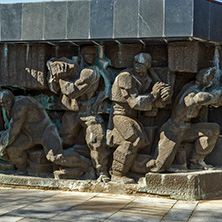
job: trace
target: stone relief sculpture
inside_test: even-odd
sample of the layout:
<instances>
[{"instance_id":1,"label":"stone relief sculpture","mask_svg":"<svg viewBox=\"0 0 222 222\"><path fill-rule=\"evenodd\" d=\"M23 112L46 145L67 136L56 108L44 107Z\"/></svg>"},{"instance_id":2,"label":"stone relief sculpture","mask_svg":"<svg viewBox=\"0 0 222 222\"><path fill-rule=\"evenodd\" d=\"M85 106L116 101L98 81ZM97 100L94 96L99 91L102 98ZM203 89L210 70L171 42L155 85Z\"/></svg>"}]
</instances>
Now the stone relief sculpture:
<instances>
[{"instance_id":1,"label":"stone relief sculpture","mask_svg":"<svg viewBox=\"0 0 222 222\"><path fill-rule=\"evenodd\" d=\"M197 75L195 82L191 82L184 86L174 102L170 119L160 128L160 138L158 144L158 157L154 160L150 160L147 164L148 169L152 172L163 172L170 168L176 155L179 146L183 141L188 142L194 142L194 148L192 151L189 161L190 168L208 168L204 161L205 157L212 151L217 140L220 130L219 125L215 123L202 122L198 123L192 123L192 119L198 116L202 107L210 105L219 105L221 101L221 90L219 89L212 88L214 83L213 81L215 74L215 68L201 70Z\"/></svg>"},{"instance_id":2,"label":"stone relief sculpture","mask_svg":"<svg viewBox=\"0 0 222 222\"><path fill-rule=\"evenodd\" d=\"M113 139L112 143L116 148L113 154L113 161L111 171L113 181L128 183L134 182L131 179L126 177L126 175L133 163L139 149L145 149L149 144L148 138L141 122L138 121L138 111L150 111L155 108L161 108L171 101L172 90L169 85L163 82L159 82L154 79L153 72L155 71L150 72L151 68L151 56L147 53L140 53L134 57L134 67L123 71L117 76L113 84L111 101L113 101L113 126L114 126L112 138Z\"/></svg>"},{"instance_id":3,"label":"stone relief sculpture","mask_svg":"<svg viewBox=\"0 0 222 222\"><path fill-rule=\"evenodd\" d=\"M105 130L103 118L98 113L98 106L106 97L104 91L99 91L99 86L102 80L99 70L99 67L95 65L96 53L96 48L91 46L86 46L81 49L81 57L80 64L75 64L71 67L70 72L65 72L57 73L56 78L62 93L61 103L68 109L65 113L62 119L62 124L60 132L64 147L69 147L74 145L74 141L78 134L81 127L83 127L85 131L85 140L90 150L91 158L94 166L97 172L98 180L106 182L109 180L108 167L108 162L110 153L106 145L105 138ZM63 64L67 65L65 60Z\"/></svg>"},{"instance_id":4,"label":"stone relief sculpture","mask_svg":"<svg viewBox=\"0 0 222 222\"><path fill-rule=\"evenodd\" d=\"M92 169L92 164L90 160L78 154L77 152L68 150L63 150L62 145L62 141L59 135L56 127L50 120L43 106L34 99L27 96L15 96L8 90L0 90L0 104L4 111L6 117L9 121L9 128L2 133L0 144L1 149L0 151L3 155L3 159L8 159L16 166L18 173L27 173L28 159L27 151L38 145L42 145L47 160L57 165L72 168L80 168L83 173Z\"/></svg>"},{"instance_id":5,"label":"stone relief sculpture","mask_svg":"<svg viewBox=\"0 0 222 222\"><path fill-rule=\"evenodd\" d=\"M50 91L60 98L60 110L64 112L59 129L53 124L43 106L33 98L29 96L15 96L7 89L0 90L0 102L5 123L9 123L8 128L1 133L0 144L0 151L2 159L9 160L13 163L19 173L27 173L27 169L33 166L32 160L38 157L35 162L50 164L49 172L53 172L55 178L79 179L96 179L100 182L134 183L136 179L130 176L130 171L143 175L148 172L165 172L171 168L187 170L187 168L194 169L207 169L212 167L204 163L205 157L213 150L220 132L219 124L207 122L207 119L200 121L196 120L207 105L220 106L222 101L222 92L215 83L216 68L203 69L196 76L196 80L185 85L173 101L174 76L166 67L152 67L152 56L148 53L140 53L135 56L133 66L122 70L118 68L118 74L110 74L107 68L109 62L97 56L97 49L93 46L83 46L80 50L80 55L69 59L64 57L60 58L51 58L47 63L49 73L47 81ZM76 140L80 135L82 131L87 151L76 150ZM167 110L169 114L163 121L154 122ZM162 78L159 72L166 76L166 70L169 76ZM34 148L40 144L40 151ZM36 175L41 175L39 167Z\"/></svg>"}]
</instances>

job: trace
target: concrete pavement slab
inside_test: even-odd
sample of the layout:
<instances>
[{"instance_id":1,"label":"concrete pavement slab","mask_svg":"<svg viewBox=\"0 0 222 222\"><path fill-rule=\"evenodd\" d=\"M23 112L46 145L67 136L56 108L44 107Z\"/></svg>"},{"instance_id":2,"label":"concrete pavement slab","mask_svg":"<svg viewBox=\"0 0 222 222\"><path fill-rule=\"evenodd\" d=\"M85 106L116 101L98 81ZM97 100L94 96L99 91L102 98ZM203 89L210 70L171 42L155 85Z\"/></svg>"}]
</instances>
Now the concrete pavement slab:
<instances>
[{"instance_id":1,"label":"concrete pavement slab","mask_svg":"<svg viewBox=\"0 0 222 222\"><path fill-rule=\"evenodd\" d=\"M55 222L76 221L81 222L96 221L113 222L111 221L126 222L131 221L144 222L171 222L175 221L202 222L215 222L222 221L222 200L194 201L178 201L162 197L158 197L131 195L124 195L97 193L78 192L26 189L20 189L16 188L10 189L2 189L0 186L0 195L2 195L0 199L0 222L12 222L16 221L25 222Z\"/></svg>"},{"instance_id":2,"label":"concrete pavement slab","mask_svg":"<svg viewBox=\"0 0 222 222\"><path fill-rule=\"evenodd\" d=\"M0 221L3 222L16 222L21 220L22 219L24 218L22 217L12 216L8 216L6 215L4 216L0 216Z\"/></svg>"},{"instance_id":3,"label":"concrete pavement slab","mask_svg":"<svg viewBox=\"0 0 222 222\"><path fill-rule=\"evenodd\" d=\"M63 211L57 210L37 210L39 209L33 210L19 209L14 211L13 211L9 213L8 214L8 215L15 216L27 217L34 218L45 219L49 219L61 212Z\"/></svg>"},{"instance_id":4,"label":"concrete pavement slab","mask_svg":"<svg viewBox=\"0 0 222 222\"><path fill-rule=\"evenodd\" d=\"M144 216L140 216L136 215L125 214L121 212L119 212L115 214L106 220L104 221L107 222L136 222L134 221L139 222L160 222L161 220L161 218L156 218Z\"/></svg>"},{"instance_id":5,"label":"concrete pavement slab","mask_svg":"<svg viewBox=\"0 0 222 222\"><path fill-rule=\"evenodd\" d=\"M101 208L100 211L86 210L87 209L81 210L76 209L72 209L70 210L62 213L57 216L53 217L52 219L57 222L58 221L71 221L86 222L90 221L94 222L97 221L103 221L108 218L112 215L112 212L103 212L103 211Z\"/></svg>"},{"instance_id":6,"label":"concrete pavement slab","mask_svg":"<svg viewBox=\"0 0 222 222\"><path fill-rule=\"evenodd\" d=\"M164 217L162 221L164 222L169 221L187 221L190 217L193 211L198 203L197 201L179 201L175 203L175 204Z\"/></svg>"},{"instance_id":7,"label":"concrete pavement slab","mask_svg":"<svg viewBox=\"0 0 222 222\"><path fill-rule=\"evenodd\" d=\"M222 221L222 208L220 207L214 207L210 206L198 205L195 209L195 210L192 215L190 219L189 218L189 222L215 222Z\"/></svg>"},{"instance_id":8,"label":"concrete pavement slab","mask_svg":"<svg viewBox=\"0 0 222 222\"><path fill-rule=\"evenodd\" d=\"M77 206L66 212L64 212L59 215L55 217L52 218L55 220L61 220L68 221L72 220L85 221L102 221L108 218L115 213L128 204L133 200L129 199L124 199L105 196L101 197L100 195L99 197L95 197Z\"/></svg>"},{"instance_id":9,"label":"concrete pavement slab","mask_svg":"<svg viewBox=\"0 0 222 222\"><path fill-rule=\"evenodd\" d=\"M21 222L56 222L54 221L56 220L51 219L53 220L47 219L40 219L28 218L24 218L18 221ZM62 221L56 221L57 222L64 222Z\"/></svg>"},{"instance_id":10,"label":"concrete pavement slab","mask_svg":"<svg viewBox=\"0 0 222 222\"><path fill-rule=\"evenodd\" d=\"M131 214L139 216L144 216L157 218L161 218L168 212L171 207L172 206L167 205L163 206L165 205L160 206L162 205L147 204L132 202L120 210L121 213Z\"/></svg>"},{"instance_id":11,"label":"concrete pavement slab","mask_svg":"<svg viewBox=\"0 0 222 222\"><path fill-rule=\"evenodd\" d=\"M171 199L167 198L155 197L139 196L139 197L137 196L134 201L134 202L141 203L153 204L158 205L169 205L171 206L177 202L176 200Z\"/></svg>"}]
</instances>

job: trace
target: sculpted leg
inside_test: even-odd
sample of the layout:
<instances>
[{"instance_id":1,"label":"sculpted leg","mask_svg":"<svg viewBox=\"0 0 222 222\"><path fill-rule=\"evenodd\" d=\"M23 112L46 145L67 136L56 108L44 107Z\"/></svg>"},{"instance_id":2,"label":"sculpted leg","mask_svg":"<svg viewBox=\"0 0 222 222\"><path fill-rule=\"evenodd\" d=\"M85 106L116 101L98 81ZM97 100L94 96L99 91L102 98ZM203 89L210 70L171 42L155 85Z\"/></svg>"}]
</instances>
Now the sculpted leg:
<instances>
[{"instance_id":1,"label":"sculpted leg","mask_svg":"<svg viewBox=\"0 0 222 222\"><path fill-rule=\"evenodd\" d=\"M88 116L90 117L86 117L82 118L86 125L86 142L90 150L91 157L93 165L95 168L97 172L98 180L100 181L107 182L109 181L108 166L109 157L110 153L107 146L105 142L105 131L103 125L103 121L101 117L97 116Z\"/></svg>"},{"instance_id":2,"label":"sculpted leg","mask_svg":"<svg viewBox=\"0 0 222 222\"><path fill-rule=\"evenodd\" d=\"M74 145L75 138L77 137L80 131L81 126L79 123L77 114L79 113L71 111L66 111L63 116L62 119L62 123L60 131L60 135L63 141L63 147L67 148Z\"/></svg>"},{"instance_id":3,"label":"sculpted leg","mask_svg":"<svg viewBox=\"0 0 222 222\"><path fill-rule=\"evenodd\" d=\"M62 141L60 137L59 136L57 129L55 125L52 125L46 128L43 138L43 142L42 142L46 156L47 159L52 162L58 165L60 165L66 167L71 167L76 168L74 167L79 167L86 171L90 167L92 167L91 161L78 153L72 150L63 150L62 147Z\"/></svg>"},{"instance_id":4,"label":"sculpted leg","mask_svg":"<svg viewBox=\"0 0 222 222\"><path fill-rule=\"evenodd\" d=\"M8 147L7 146L6 151L11 161L16 167L18 171L18 172L22 172L25 173L28 166L28 156L26 152L27 150L31 149L34 145L29 137L23 134L20 134L16 140Z\"/></svg>"},{"instance_id":5,"label":"sculpted leg","mask_svg":"<svg viewBox=\"0 0 222 222\"><path fill-rule=\"evenodd\" d=\"M173 161L177 152L177 149L183 139L185 132L189 129L189 125L179 126L177 127L170 119L161 127L160 132L160 138L158 144L158 155L156 159L157 160L150 160L147 164L149 171L154 172L161 172L165 171L170 168Z\"/></svg>"},{"instance_id":6,"label":"sculpted leg","mask_svg":"<svg viewBox=\"0 0 222 222\"><path fill-rule=\"evenodd\" d=\"M194 135L198 133L198 136L195 141L194 145L194 149L191 155L190 164L190 168L194 169L198 168L200 169L204 168L208 168L208 167L204 161L205 157L212 151L215 145L220 132L220 128L218 124L214 123L196 123L198 124L193 124L187 136L188 138L192 134Z\"/></svg>"},{"instance_id":7,"label":"sculpted leg","mask_svg":"<svg viewBox=\"0 0 222 222\"><path fill-rule=\"evenodd\" d=\"M136 156L138 150L144 148L149 145L149 142L147 138L143 128L140 123L128 117L120 115L115 115L113 118L114 127L116 128L118 133L122 136L123 140L120 144L116 149L113 155L112 171L112 175L114 176L121 177L126 175L131 167Z\"/></svg>"}]
</instances>

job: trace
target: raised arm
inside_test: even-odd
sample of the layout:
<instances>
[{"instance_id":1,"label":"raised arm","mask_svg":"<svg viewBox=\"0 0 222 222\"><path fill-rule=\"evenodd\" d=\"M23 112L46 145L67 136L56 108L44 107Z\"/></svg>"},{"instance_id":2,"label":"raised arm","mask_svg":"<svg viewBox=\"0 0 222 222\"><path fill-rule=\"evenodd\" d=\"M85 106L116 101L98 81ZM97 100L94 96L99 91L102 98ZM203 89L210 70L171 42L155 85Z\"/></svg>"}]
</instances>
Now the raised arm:
<instances>
[{"instance_id":1,"label":"raised arm","mask_svg":"<svg viewBox=\"0 0 222 222\"><path fill-rule=\"evenodd\" d=\"M59 82L62 94L66 95L67 96L72 99L78 98L91 88L92 84L93 84L98 81L99 81L99 76L98 71L93 69L87 68L86 68L82 70L78 78L73 81L66 80L60 79Z\"/></svg>"},{"instance_id":2,"label":"raised arm","mask_svg":"<svg viewBox=\"0 0 222 222\"><path fill-rule=\"evenodd\" d=\"M160 83L156 83L153 88L152 91L152 92L146 94L140 95L138 89L133 85L133 81L131 76L126 72L127 73L122 73L118 78L118 86L120 90L121 96L126 100L128 104L131 108L136 110L147 111L152 110L152 104L160 94L161 86L160 87L161 84Z\"/></svg>"},{"instance_id":3,"label":"raised arm","mask_svg":"<svg viewBox=\"0 0 222 222\"><path fill-rule=\"evenodd\" d=\"M215 90L211 92L201 92L195 93L193 92L188 94L184 99L185 104L188 108L189 106L206 105L215 104L220 101L221 94L222 94L220 90Z\"/></svg>"}]
</instances>

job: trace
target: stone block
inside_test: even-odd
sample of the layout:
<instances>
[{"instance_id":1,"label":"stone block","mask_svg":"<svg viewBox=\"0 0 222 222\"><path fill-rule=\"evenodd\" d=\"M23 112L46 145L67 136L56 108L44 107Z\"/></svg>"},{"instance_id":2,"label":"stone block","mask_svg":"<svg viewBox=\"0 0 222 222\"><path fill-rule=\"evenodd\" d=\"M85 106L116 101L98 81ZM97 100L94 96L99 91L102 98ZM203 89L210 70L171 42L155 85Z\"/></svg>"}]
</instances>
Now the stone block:
<instances>
[{"instance_id":1,"label":"stone block","mask_svg":"<svg viewBox=\"0 0 222 222\"><path fill-rule=\"evenodd\" d=\"M35 163L40 164L46 164L50 163L46 158L45 152L44 152L43 148L41 149L33 150L29 152L28 153L29 160Z\"/></svg>"},{"instance_id":2,"label":"stone block","mask_svg":"<svg viewBox=\"0 0 222 222\"><path fill-rule=\"evenodd\" d=\"M71 1L67 3L68 5L67 10L67 38L70 39L85 39L89 38L90 24L90 2L88 1Z\"/></svg>"},{"instance_id":3,"label":"stone block","mask_svg":"<svg viewBox=\"0 0 222 222\"><path fill-rule=\"evenodd\" d=\"M141 44L125 44L121 45L112 45L106 46L105 50L105 54L111 61L112 66L116 68L123 68L132 67L133 65L134 56L140 53L143 49L143 45Z\"/></svg>"},{"instance_id":4,"label":"stone block","mask_svg":"<svg viewBox=\"0 0 222 222\"><path fill-rule=\"evenodd\" d=\"M49 40L52 39L66 39L67 35L67 29L66 25L67 21L67 12L66 7L67 2L65 1L63 2L46 2L45 5L45 12L44 16L45 20L44 33L44 38Z\"/></svg>"},{"instance_id":5,"label":"stone block","mask_svg":"<svg viewBox=\"0 0 222 222\"><path fill-rule=\"evenodd\" d=\"M12 40L20 40L21 38L21 30L22 12L22 4L2 4L1 9L1 40L11 41Z\"/></svg>"},{"instance_id":6,"label":"stone block","mask_svg":"<svg viewBox=\"0 0 222 222\"><path fill-rule=\"evenodd\" d=\"M165 28L164 35L167 36L191 36L193 31L193 0L166 0L165 3Z\"/></svg>"},{"instance_id":7,"label":"stone block","mask_svg":"<svg viewBox=\"0 0 222 222\"><path fill-rule=\"evenodd\" d=\"M209 39L213 41L221 41L222 31L222 13L221 6L220 6L217 4L210 2L210 37Z\"/></svg>"},{"instance_id":8,"label":"stone block","mask_svg":"<svg viewBox=\"0 0 222 222\"><path fill-rule=\"evenodd\" d=\"M168 47L168 66L170 71L179 72L187 72L196 73L201 69L206 67L206 49L201 43L197 42L169 42Z\"/></svg>"},{"instance_id":9,"label":"stone block","mask_svg":"<svg viewBox=\"0 0 222 222\"><path fill-rule=\"evenodd\" d=\"M46 61L50 58L49 51L49 46L42 44L37 44L33 45L25 44L16 45L12 44L5 44L0 45L0 58L1 56L0 65L0 86L8 86L21 88L36 89L48 89L46 78L46 72L47 74L46 65Z\"/></svg>"},{"instance_id":10,"label":"stone block","mask_svg":"<svg viewBox=\"0 0 222 222\"><path fill-rule=\"evenodd\" d=\"M138 36L138 21L139 17L138 12L138 0L128 0L126 4L126 1L124 0L115 0L114 9L114 37L117 38L127 38L134 37L134 38Z\"/></svg>"},{"instance_id":11,"label":"stone block","mask_svg":"<svg viewBox=\"0 0 222 222\"><path fill-rule=\"evenodd\" d=\"M145 189L147 193L161 195L166 195L176 199L193 200L199 200L210 199L218 197L221 197L222 193L222 188L221 184L222 178L222 170L202 170L200 171L189 172L183 173L147 173L145 177L146 183L146 187Z\"/></svg>"},{"instance_id":12,"label":"stone block","mask_svg":"<svg viewBox=\"0 0 222 222\"><path fill-rule=\"evenodd\" d=\"M148 41L144 52L148 52L152 57L152 67L167 67L168 65L168 59L167 45L149 45L149 43Z\"/></svg>"},{"instance_id":13,"label":"stone block","mask_svg":"<svg viewBox=\"0 0 222 222\"><path fill-rule=\"evenodd\" d=\"M163 0L154 0L156 1L150 0L140 0L139 11L139 36L142 37L153 37L162 36L163 34Z\"/></svg>"},{"instance_id":14,"label":"stone block","mask_svg":"<svg viewBox=\"0 0 222 222\"><path fill-rule=\"evenodd\" d=\"M23 15L22 24L22 40L39 40L43 39L43 23L44 7L44 3L34 3L36 4L30 3L24 3L22 9L22 17Z\"/></svg>"},{"instance_id":15,"label":"stone block","mask_svg":"<svg viewBox=\"0 0 222 222\"><path fill-rule=\"evenodd\" d=\"M209 39L209 31L210 25L209 27L210 15L210 2L205 0L204 1L194 0L194 29L194 34L192 34L196 37L204 38L205 39Z\"/></svg>"},{"instance_id":16,"label":"stone block","mask_svg":"<svg viewBox=\"0 0 222 222\"><path fill-rule=\"evenodd\" d=\"M216 167L221 167L222 165L222 135L219 135L217 142L212 152L207 156L205 160L207 164L210 164Z\"/></svg>"},{"instance_id":17,"label":"stone block","mask_svg":"<svg viewBox=\"0 0 222 222\"><path fill-rule=\"evenodd\" d=\"M53 164L51 163L45 163L43 164L35 163L29 160L29 165L28 174L34 176L47 176L51 173L53 172Z\"/></svg>"},{"instance_id":18,"label":"stone block","mask_svg":"<svg viewBox=\"0 0 222 222\"><path fill-rule=\"evenodd\" d=\"M113 36L113 8L114 0L108 0L110 1L104 0L92 0L91 3L90 22L90 37L93 38L112 38Z\"/></svg>"}]
</instances>

